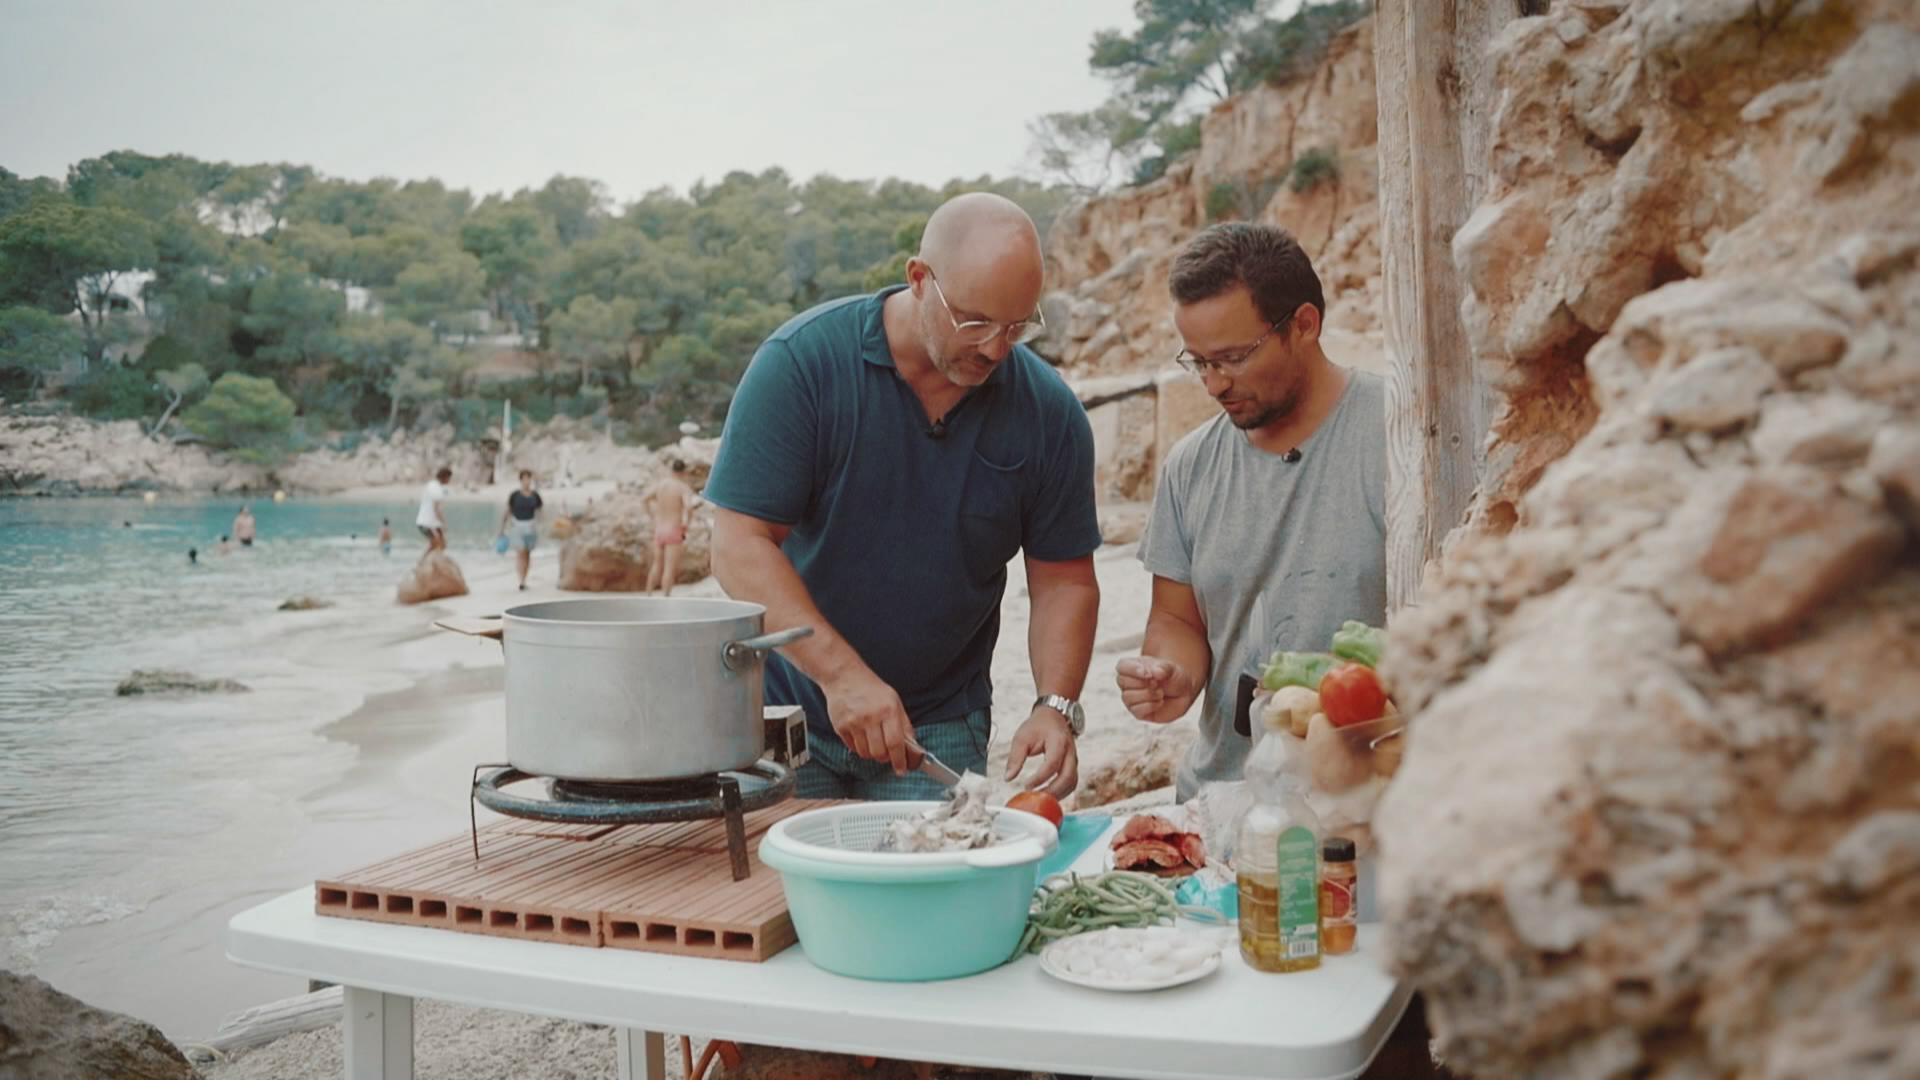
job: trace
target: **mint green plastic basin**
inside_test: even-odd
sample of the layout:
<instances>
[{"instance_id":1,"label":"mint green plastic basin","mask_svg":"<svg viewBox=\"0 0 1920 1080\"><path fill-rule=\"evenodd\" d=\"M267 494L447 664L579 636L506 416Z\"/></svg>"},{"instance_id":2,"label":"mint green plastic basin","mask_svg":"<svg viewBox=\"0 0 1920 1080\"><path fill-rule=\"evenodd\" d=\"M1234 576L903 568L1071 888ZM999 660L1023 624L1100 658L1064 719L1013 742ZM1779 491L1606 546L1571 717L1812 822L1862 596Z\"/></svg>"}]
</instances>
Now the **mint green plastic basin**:
<instances>
[{"instance_id":1,"label":"mint green plastic basin","mask_svg":"<svg viewBox=\"0 0 1920 1080\"><path fill-rule=\"evenodd\" d=\"M874 854L870 843L844 851L792 839L808 833L809 815L874 814L877 807L893 808L893 817L937 803L890 803L809 811L778 823L760 843L761 862L779 872L800 943L809 960L822 969L851 977L892 981L928 981L966 976L998 966L1010 959L1024 931L1040 861L1058 842L1051 823L1034 815L1002 809L996 816L997 826L1011 841L975 851L936 855Z\"/></svg>"}]
</instances>

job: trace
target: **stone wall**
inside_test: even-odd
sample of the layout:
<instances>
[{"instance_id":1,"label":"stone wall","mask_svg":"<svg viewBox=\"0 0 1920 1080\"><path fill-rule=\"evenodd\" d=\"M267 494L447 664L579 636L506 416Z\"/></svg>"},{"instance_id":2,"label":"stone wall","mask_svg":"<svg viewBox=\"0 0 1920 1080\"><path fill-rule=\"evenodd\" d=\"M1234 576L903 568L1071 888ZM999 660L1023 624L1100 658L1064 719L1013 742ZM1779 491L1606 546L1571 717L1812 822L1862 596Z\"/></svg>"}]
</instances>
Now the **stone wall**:
<instances>
[{"instance_id":1,"label":"stone wall","mask_svg":"<svg viewBox=\"0 0 1920 1080\"><path fill-rule=\"evenodd\" d=\"M1554 1078L1920 1076L1920 515L1920 8L1895 1L1572 0L1510 25L1494 45L1500 88L1487 197L1453 244L1470 292L1462 311L1478 364L1502 396L1474 514L1425 581L1422 604L1397 616L1386 672L1413 721L1405 764L1380 806L1383 900L1394 925L1387 960L1422 987L1444 1057L1482 1075Z\"/></svg>"}]
</instances>

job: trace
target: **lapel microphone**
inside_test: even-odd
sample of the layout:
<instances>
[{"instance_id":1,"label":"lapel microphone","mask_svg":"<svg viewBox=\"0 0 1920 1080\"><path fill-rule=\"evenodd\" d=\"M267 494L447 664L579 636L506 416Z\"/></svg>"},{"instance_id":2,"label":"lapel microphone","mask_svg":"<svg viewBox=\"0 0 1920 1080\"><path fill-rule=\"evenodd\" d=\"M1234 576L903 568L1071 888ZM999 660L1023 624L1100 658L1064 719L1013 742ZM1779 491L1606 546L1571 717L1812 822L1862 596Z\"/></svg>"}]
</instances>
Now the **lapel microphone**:
<instances>
[{"instance_id":1,"label":"lapel microphone","mask_svg":"<svg viewBox=\"0 0 1920 1080\"><path fill-rule=\"evenodd\" d=\"M1301 451L1296 447L1286 452L1282 457L1283 461L1290 464L1299 462L1302 458Z\"/></svg>"},{"instance_id":2,"label":"lapel microphone","mask_svg":"<svg viewBox=\"0 0 1920 1080\"><path fill-rule=\"evenodd\" d=\"M933 421L931 425L922 432L929 438L937 440L944 438L948 427L944 416Z\"/></svg>"}]
</instances>

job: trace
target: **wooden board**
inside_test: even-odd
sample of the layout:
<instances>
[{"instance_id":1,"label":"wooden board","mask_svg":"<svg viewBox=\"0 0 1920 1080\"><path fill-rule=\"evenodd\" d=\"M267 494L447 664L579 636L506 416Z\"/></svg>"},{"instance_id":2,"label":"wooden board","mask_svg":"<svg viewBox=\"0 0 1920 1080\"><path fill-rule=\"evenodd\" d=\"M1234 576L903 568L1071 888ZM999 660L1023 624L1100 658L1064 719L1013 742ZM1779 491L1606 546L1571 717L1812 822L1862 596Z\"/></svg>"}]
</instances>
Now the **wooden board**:
<instances>
[{"instance_id":1,"label":"wooden board","mask_svg":"<svg viewBox=\"0 0 1920 1080\"><path fill-rule=\"evenodd\" d=\"M1485 462L1485 441L1494 407L1494 394L1476 365L1459 310L1466 287L1453 261L1451 240L1486 193L1492 113L1497 97L1488 45L1503 25L1536 4L1531 0L1379 0L1375 17L1380 229L1387 368L1387 588L1390 613L1417 601L1424 570L1468 511Z\"/></svg>"},{"instance_id":2,"label":"wooden board","mask_svg":"<svg viewBox=\"0 0 1920 1080\"><path fill-rule=\"evenodd\" d=\"M466 834L315 883L316 912L325 915L593 947L610 947L749 961L764 961L797 941L778 874L758 861L758 841L772 824L801 811L835 804L830 801L792 799L745 815L750 877L734 882L722 820L647 825L574 825L512 819L490 823L479 830L480 859L475 862L472 837Z\"/></svg>"}]
</instances>

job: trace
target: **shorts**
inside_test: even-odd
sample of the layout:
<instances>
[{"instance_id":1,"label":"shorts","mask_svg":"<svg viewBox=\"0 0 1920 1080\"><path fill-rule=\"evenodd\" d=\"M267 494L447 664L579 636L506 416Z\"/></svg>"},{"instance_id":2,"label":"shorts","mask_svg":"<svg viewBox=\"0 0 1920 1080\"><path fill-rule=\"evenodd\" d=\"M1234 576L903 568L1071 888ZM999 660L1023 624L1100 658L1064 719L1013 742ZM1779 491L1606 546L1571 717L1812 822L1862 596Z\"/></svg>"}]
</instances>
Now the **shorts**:
<instances>
[{"instance_id":1,"label":"shorts","mask_svg":"<svg viewBox=\"0 0 1920 1080\"><path fill-rule=\"evenodd\" d=\"M505 532L511 550L532 552L537 544L538 534L536 521L513 519L508 523Z\"/></svg>"},{"instance_id":2,"label":"shorts","mask_svg":"<svg viewBox=\"0 0 1920 1080\"><path fill-rule=\"evenodd\" d=\"M416 526L423 537L432 540L437 539L444 534L444 529L437 527L430 527L422 525Z\"/></svg>"},{"instance_id":3,"label":"shorts","mask_svg":"<svg viewBox=\"0 0 1920 1080\"><path fill-rule=\"evenodd\" d=\"M253 543L253 538L240 538L239 543L243 546L251 547Z\"/></svg>"},{"instance_id":4,"label":"shorts","mask_svg":"<svg viewBox=\"0 0 1920 1080\"><path fill-rule=\"evenodd\" d=\"M685 527L676 523L657 527L654 534L654 544L662 546L684 544L686 536Z\"/></svg>"},{"instance_id":5,"label":"shorts","mask_svg":"<svg viewBox=\"0 0 1920 1080\"><path fill-rule=\"evenodd\" d=\"M809 729L809 761L798 770L796 796L809 799L934 800L945 798L946 789L923 772L911 772L903 777L895 775L889 762L860 759L838 736L823 736ZM984 708L943 721L915 725L914 738L921 746L954 771L985 774L992 732L990 708Z\"/></svg>"}]
</instances>

